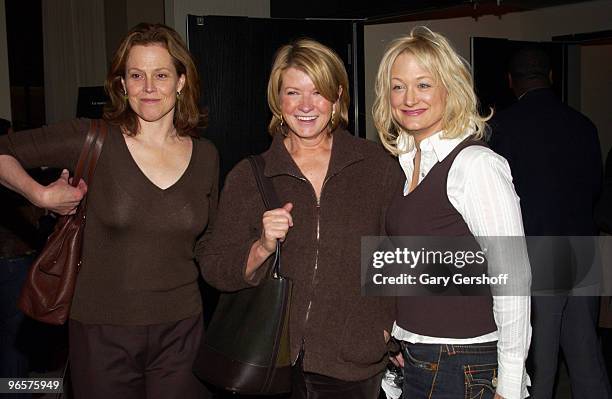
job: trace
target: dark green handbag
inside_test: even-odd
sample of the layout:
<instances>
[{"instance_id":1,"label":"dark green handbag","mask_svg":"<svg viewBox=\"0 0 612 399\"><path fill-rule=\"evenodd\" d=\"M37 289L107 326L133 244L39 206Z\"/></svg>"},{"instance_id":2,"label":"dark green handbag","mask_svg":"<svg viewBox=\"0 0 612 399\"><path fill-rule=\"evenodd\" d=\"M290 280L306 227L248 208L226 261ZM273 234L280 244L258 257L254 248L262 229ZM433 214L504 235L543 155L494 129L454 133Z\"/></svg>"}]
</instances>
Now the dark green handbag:
<instances>
[{"instance_id":1,"label":"dark green handbag","mask_svg":"<svg viewBox=\"0 0 612 399\"><path fill-rule=\"evenodd\" d=\"M236 393L261 395L286 393L291 391L291 363L288 326L292 282L280 276L280 244L278 241L270 275L256 287L244 289L233 293L222 293L212 319L204 336L194 366L194 373L203 380L213 385ZM270 180L263 175L264 159L260 156L249 157L260 193L268 210L280 207L280 203Z\"/></svg>"}]
</instances>

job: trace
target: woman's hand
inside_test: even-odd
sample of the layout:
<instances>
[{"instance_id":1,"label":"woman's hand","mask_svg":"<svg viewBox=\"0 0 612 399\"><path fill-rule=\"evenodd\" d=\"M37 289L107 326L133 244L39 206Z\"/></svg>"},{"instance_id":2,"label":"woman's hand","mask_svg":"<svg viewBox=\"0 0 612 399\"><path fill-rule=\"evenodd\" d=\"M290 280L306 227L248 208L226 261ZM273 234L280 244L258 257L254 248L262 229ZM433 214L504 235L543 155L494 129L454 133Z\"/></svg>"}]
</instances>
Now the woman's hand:
<instances>
[{"instance_id":1,"label":"woman's hand","mask_svg":"<svg viewBox=\"0 0 612 399\"><path fill-rule=\"evenodd\" d=\"M61 215L70 215L75 213L77 207L87 192L87 184L81 179L77 186L73 187L70 183L69 174L68 170L64 169L58 179L47 186L43 187L34 204L40 207L44 208Z\"/></svg>"},{"instance_id":2,"label":"woman's hand","mask_svg":"<svg viewBox=\"0 0 612 399\"><path fill-rule=\"evenodd\" d=\"M389 358L393 364L397 367L403 368L404 366L404 360L402 355L401 346L399 346L399 341L396 341L399 347L398 346L397 352L389 352ZM390 339L391 341L391 336L387 330L383 330L384 337L385 341L385 343L389 344Z\"/></svg>"},{"instance_id":3,"label":"woman's hand","mask_svg":"<svg viewBox=\"0 0 612 399\"><path fill-rule=\"evenodd\" d=\"M264 212L262 220L262 233L260 239L260 243L264 250L270 254L274 253L276 249L276 240L284 241L288 232L289 228L293 226L291 211L293 207L293 203L286 203L283 207Z\"/></svg>"},{"instance_id":4,"label":"woman's hand","mask_svg":"<svg viewBox=\"0 0 612 399\"><path fill-rule=\"evenodd\" d=\"M404 361L403 356L401 352L400 351L397 355L393 356L394 355L389 356L390 359L393 364L397 367L404 368Z\"/></svg>"},{"instance_id":5,"label":"woman's hand","mask_svg":"<svg viewBox=\"0 0 612 399\"><path fill-rule=\"evenodd\" d=\"M255 272L276 249L276 244L277 240L284 241L288 232L289 228L293 226L293 221L290 213L293 207L293 203L286 203L283 207L264 212L262 219L262 231L260 239L254 242L250 250L245 271L245 277L248 281L252 278Z\"/></svg>"}]
</instances>

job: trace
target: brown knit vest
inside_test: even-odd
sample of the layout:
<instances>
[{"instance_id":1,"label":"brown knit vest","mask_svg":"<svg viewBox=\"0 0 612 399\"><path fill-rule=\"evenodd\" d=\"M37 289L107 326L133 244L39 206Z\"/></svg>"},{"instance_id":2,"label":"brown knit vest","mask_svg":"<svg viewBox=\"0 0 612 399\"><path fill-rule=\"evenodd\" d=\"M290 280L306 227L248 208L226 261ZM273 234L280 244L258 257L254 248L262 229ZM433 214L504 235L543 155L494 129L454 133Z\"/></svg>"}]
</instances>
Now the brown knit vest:
<instances>
[{"instance_id":1,"label":"brown knit vest","mask_svg":"<svg viewBox=\"0 0 612 399\"><path fill-rule=\"evenodd\" d=\"M402 190L398 192L388 210L386 222L387 232L390 236L464 236L471 237L470 247L474 248L478 246L464 219L449 201L446 190L449 171L456 157L462 149L472 145L485 145L481 142L467 138L462 142L441 162L435 165L424 179L412 192L404 196ZM470 338L490 333L496 330L492 309L492 298L490 294L482 296L400 296L397 301L397 324L405 330L422 335L449 338Z\"/></svg>"}]
</instances>

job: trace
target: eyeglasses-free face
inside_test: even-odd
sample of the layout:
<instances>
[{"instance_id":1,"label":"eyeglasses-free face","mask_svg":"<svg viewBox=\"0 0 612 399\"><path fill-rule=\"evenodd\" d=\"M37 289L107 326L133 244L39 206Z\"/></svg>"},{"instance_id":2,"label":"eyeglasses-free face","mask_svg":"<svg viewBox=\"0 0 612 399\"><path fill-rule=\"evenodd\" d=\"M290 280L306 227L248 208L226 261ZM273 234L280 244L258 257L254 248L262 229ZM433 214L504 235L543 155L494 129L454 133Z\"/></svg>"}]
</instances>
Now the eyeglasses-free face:
<instances>
[{"instance_id":1,"label":"eyeglasses-free face","mask_svg":"<svg viewBox=\"0 0 612 399\"><path fill-rule=\"evenodd\" d=\"M446 91L444 87L436 82L431 73L424 68L411 53L401 53L391 67L391 88L390 101L394 119L409 133L414 136L415 140L418 142L442 129L442 121L446 105Z\"/></svg>"}]
</instances>

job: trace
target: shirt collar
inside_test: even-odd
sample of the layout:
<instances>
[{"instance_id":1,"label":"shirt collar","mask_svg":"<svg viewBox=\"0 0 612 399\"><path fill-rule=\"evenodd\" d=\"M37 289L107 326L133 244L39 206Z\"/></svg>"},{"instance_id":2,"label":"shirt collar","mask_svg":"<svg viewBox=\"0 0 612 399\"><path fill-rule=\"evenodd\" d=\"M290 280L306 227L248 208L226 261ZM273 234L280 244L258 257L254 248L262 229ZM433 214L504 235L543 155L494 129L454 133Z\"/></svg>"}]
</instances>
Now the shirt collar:
<instances>
[{"instance_id":1,"label":"shirt collar","mask_svg":"<svg viewBox=\"0 0 612 399\"><path fill-rule=\"evenodd\" d=\"M442 162L456 146L473 132L469 131L458 137L450 139L444 137L444 131L440 131L421 141L420 145L421 153L432 153L438 162ZM416 148L413 136L404 132L402 132L398 138L398 148L401 152L399 156L400 163L412 163L416 154Z\"/></svg>"}]
</instances>

